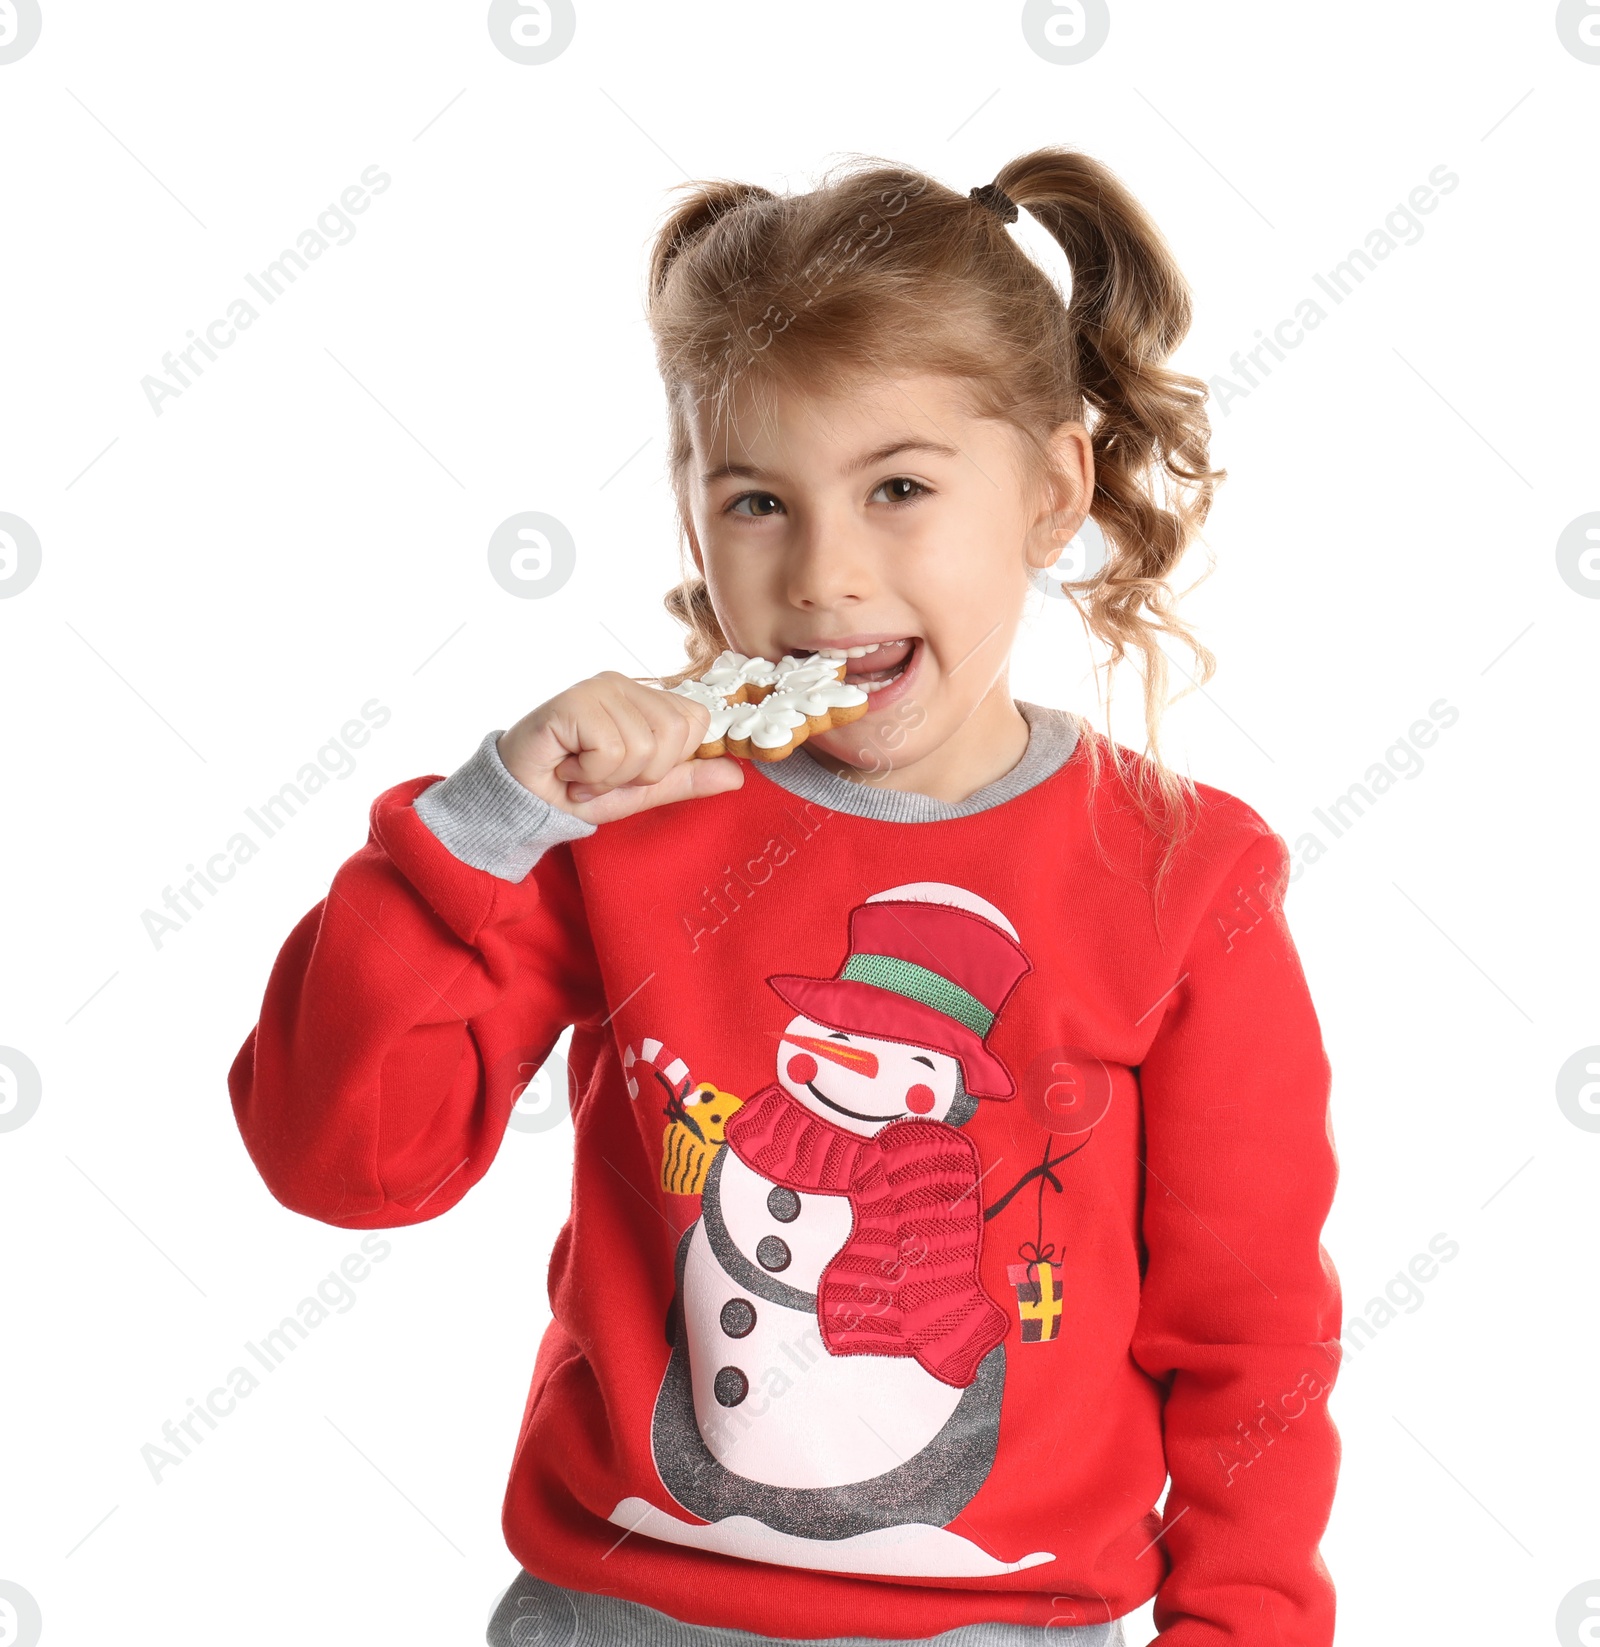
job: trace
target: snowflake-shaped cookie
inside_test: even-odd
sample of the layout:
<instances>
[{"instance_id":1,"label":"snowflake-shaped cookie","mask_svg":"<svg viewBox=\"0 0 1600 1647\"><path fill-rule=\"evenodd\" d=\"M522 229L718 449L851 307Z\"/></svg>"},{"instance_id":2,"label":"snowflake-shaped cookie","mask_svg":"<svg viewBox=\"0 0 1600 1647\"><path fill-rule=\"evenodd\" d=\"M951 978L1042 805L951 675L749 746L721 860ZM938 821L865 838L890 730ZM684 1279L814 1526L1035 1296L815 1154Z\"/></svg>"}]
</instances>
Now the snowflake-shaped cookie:
<instances>
[{"instance_id":1,"label":"snowflake-shaped cookie","mask_svg":"<svg viewBox=\"0 0 1600 1647\"><path fill-rule=\"evenodd\" d=\"M725 650L698 679L685 681L669 690L705 704L712 712L706 734L696 753L697 758L711 758L725 754L765 761L783 759L807 737L853 721L867 712L869 694L843 680L847 659L842 652L823 652L803 658L787 654L777 662Z\"/></svg>"}]
</instances>

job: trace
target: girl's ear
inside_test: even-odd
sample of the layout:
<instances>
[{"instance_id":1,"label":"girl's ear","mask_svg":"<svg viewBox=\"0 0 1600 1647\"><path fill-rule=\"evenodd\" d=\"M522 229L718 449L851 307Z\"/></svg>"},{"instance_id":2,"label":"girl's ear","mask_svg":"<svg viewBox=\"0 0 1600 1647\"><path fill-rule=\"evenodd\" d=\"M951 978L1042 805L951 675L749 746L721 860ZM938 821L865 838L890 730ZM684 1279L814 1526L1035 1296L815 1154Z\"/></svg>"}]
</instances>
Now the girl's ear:
<instances>
[{"instance_id":1,"label":"girl's ear","mask_svg":"<svg viewBox=\"0 0 1600 1647\"><path fill-rule=\"evenodd\" d=\"M1087 519L1094 494L1094 459L1091 439L1085 426L1079 422L1062 423L1049 442L1049 472L1046 479L1045 500L1033 524L1027 552L1030 565L1042 569L1053 565Z\"/></svg>"}]
</instances>

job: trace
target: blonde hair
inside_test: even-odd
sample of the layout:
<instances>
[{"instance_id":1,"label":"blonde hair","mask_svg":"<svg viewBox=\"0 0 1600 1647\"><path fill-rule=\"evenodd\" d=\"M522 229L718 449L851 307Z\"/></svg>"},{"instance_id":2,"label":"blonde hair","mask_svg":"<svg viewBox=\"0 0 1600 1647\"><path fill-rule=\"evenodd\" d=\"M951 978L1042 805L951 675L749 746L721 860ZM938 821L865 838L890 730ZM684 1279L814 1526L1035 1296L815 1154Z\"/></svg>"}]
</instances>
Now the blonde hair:
<instances>
[{"instance_id":1,"label":"blonde hair","mask_svg":"<svg viewBox=\"0 0 1600 1647\"><path fill-rule=\"evenodd\" d=\"M1050 433L1067 421L1089 429L1096 467L1090 513L1107 541L1107 564L1072 596L1089 635L1105 645L1107 737L1076 715L1092 783L1108 757L1146 821L1166 843L1155 877L1158 887L1197 799L1191 779L1168 768L1159 754L1159 726L1168 699L1163 634L1187 646L1197 663L1196 688L1212 675L1216 660L1178 617L1171 577L1208 513L1213 488L1226 472L1209 468L1206 384L1165 364L1191 324L1190 293L1169 247L1144 209L1104 164L1066 148L1042 148L1002 166L992 185L1036 218L1063 249L1071 272L1071 301L1008 233L996 211L909 168L862 156L847 162L810 192L786 195L732 181L696 181L659 227L650 256L647 312L669 407L668 469L683 527L688 526L693 409L724 413L739 379L824 393L846 389L863 371L940 373L963 381L977 415L1003 419L1023 436L1026 465L1037 485L1048 475ZM688 663L665 686L700 674L726 646L703 579L688 560L686 530L679 547L685 574L663 604L685 626ZM1142 679L1147 757L1110 740L1110 678L1118 663L1136 653Z\"/></svg>"}]
</instances>

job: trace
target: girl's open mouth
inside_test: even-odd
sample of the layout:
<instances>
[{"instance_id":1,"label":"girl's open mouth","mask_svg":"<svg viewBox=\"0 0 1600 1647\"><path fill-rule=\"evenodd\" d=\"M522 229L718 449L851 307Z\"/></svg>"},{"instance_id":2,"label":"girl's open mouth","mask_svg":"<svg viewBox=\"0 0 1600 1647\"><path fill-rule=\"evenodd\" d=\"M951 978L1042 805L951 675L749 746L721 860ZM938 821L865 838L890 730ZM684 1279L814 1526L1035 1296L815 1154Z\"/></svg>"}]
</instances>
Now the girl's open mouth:
<instances>
[{"instance_id":1,"label":"girl's open mouth","mask_svg":"<svg viewBox=\"0 0 1600 1647\"><path fill-rule=\"evenodd\" d=\"M848 648L845 682L863 689L871 696L881 691L906 674L914 657L920 638L914 636L878 643L870 647Z\"/></svg>"}]
</instances>

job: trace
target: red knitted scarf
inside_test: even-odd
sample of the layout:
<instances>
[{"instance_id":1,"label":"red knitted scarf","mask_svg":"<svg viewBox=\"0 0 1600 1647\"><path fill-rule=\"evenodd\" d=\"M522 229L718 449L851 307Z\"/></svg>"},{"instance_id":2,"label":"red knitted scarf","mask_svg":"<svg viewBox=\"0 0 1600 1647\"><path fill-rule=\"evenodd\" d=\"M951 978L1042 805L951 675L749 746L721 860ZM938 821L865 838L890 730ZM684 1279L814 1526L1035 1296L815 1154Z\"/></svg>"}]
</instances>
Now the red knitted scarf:
<instances>
[{"instance_id":1,"label":"red knitted scarf","mask_svg":"<svg viewBox=\"0 0 1600 1647\"><path fill-rule=\"evenodd\" d=\"M741 1161L768 1179L796 1190L848 1196L852 1213L852 1233L819 1278L817 1312L824 1345L833 1355L913 1356L931 1375L956 1388L969 1386L984 1355L1004 1338L1009 1320L982 1288L978 1267L983 1222L977 1153L970 1139L946 1123L913 1119L891 1122L870 1138L849 1132L814 1115L776 1083L757 1092L729 1119L724 1137Z\"/></svg>"}]
</instances>

